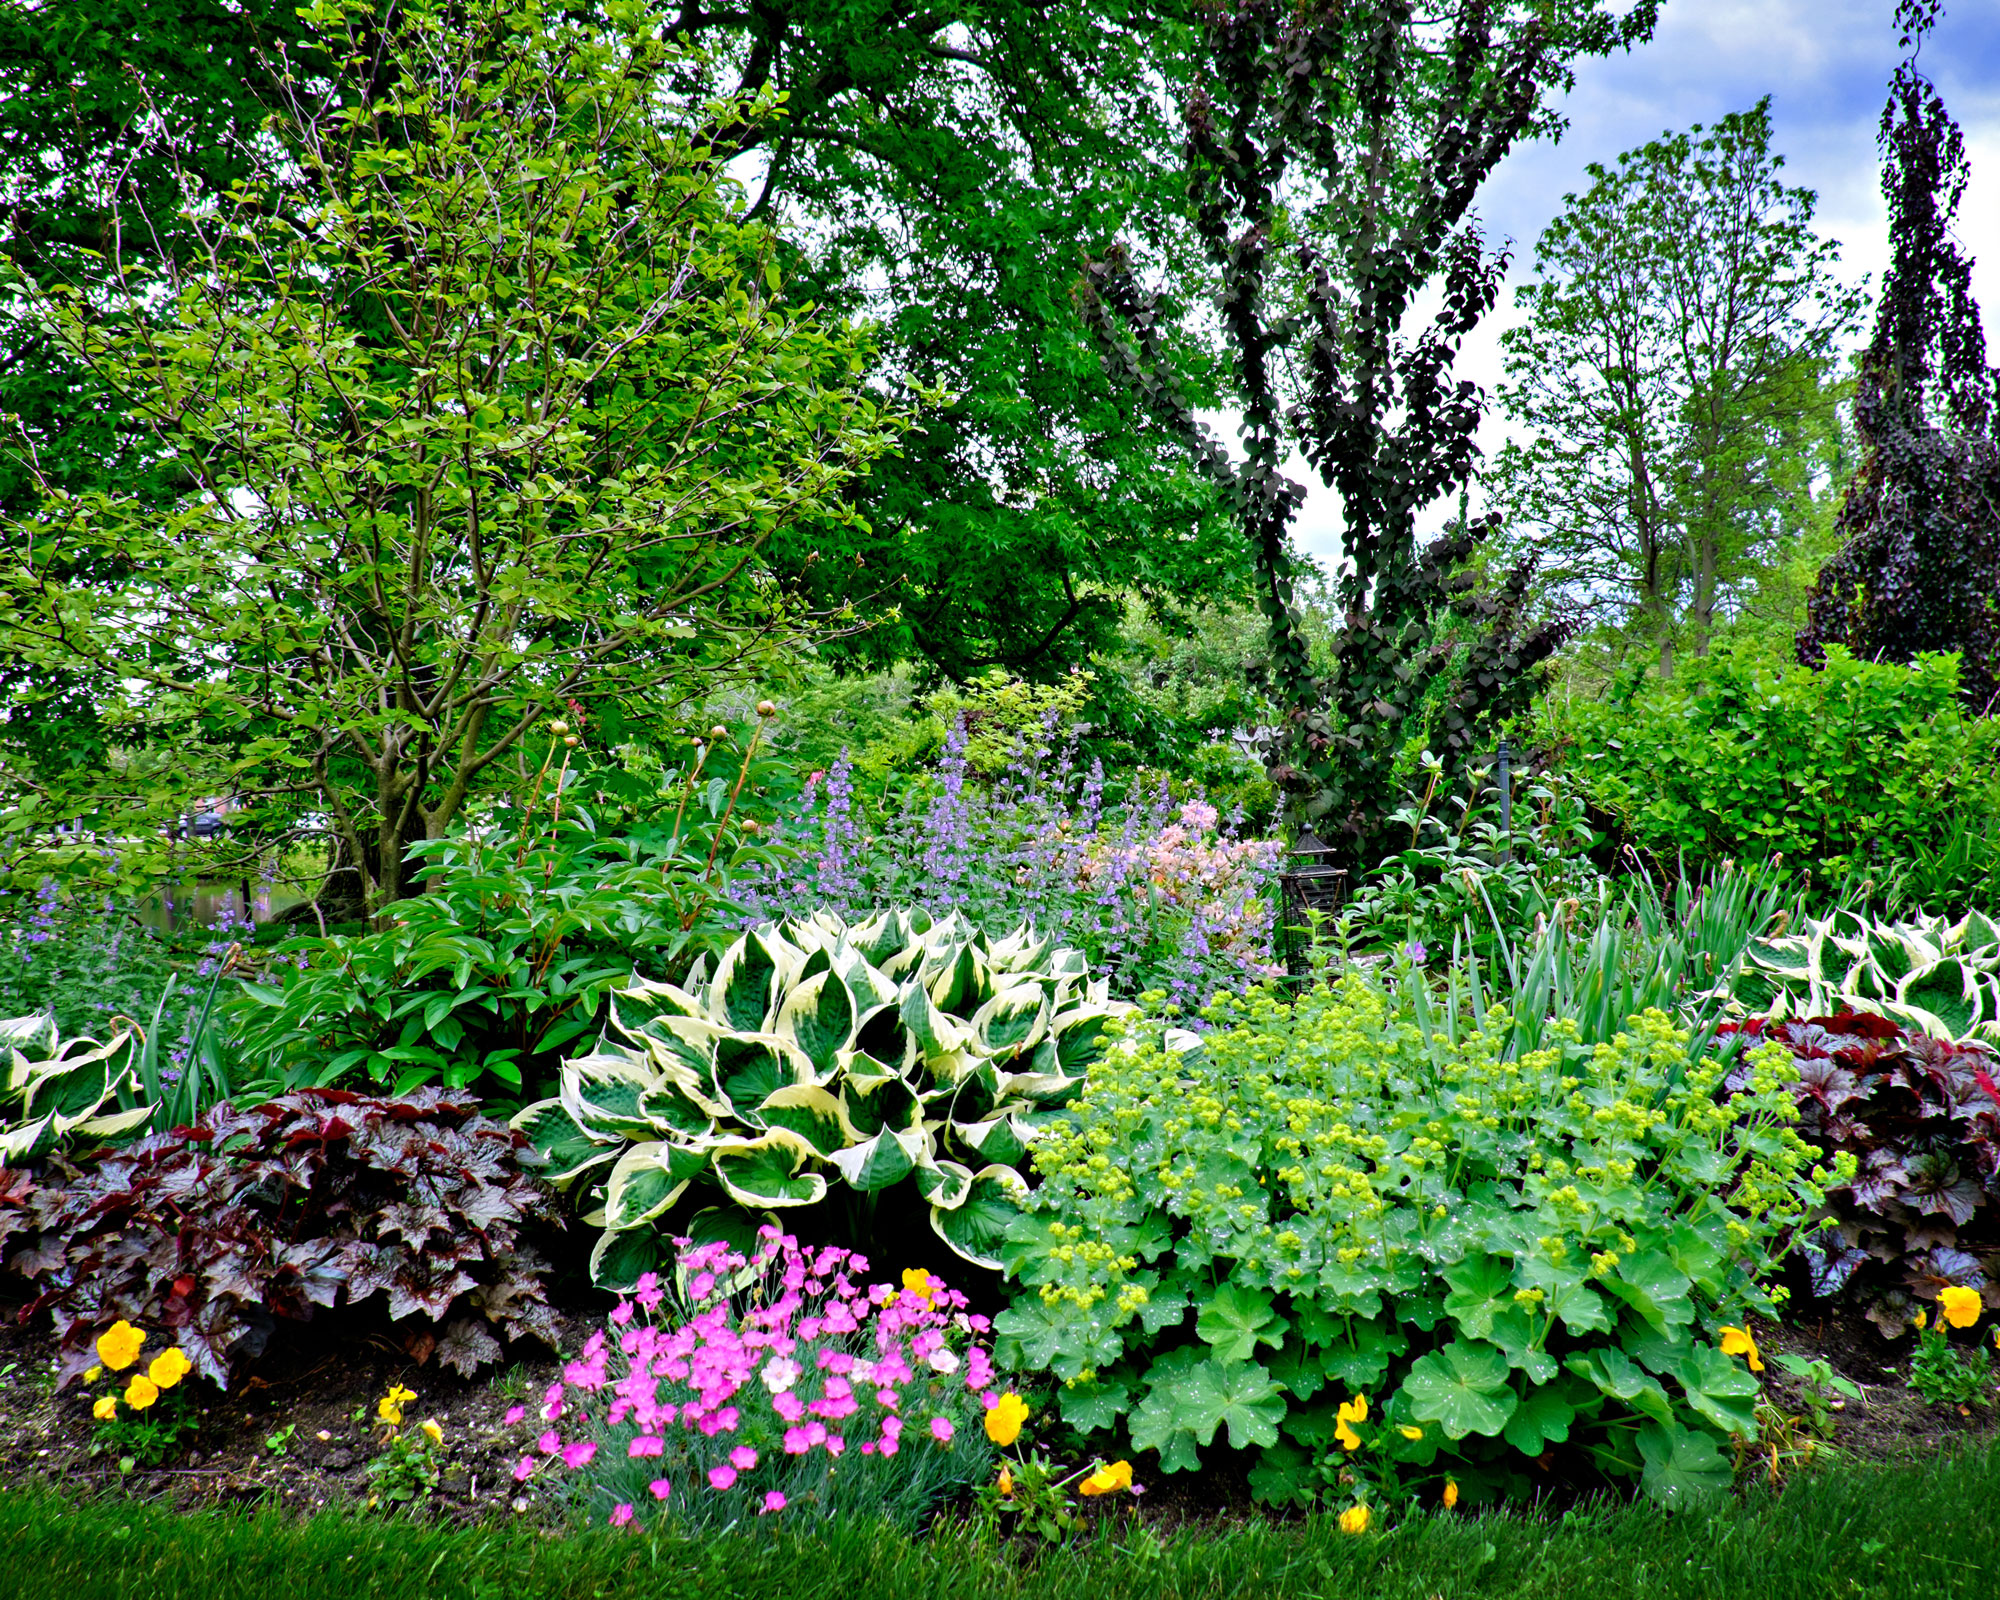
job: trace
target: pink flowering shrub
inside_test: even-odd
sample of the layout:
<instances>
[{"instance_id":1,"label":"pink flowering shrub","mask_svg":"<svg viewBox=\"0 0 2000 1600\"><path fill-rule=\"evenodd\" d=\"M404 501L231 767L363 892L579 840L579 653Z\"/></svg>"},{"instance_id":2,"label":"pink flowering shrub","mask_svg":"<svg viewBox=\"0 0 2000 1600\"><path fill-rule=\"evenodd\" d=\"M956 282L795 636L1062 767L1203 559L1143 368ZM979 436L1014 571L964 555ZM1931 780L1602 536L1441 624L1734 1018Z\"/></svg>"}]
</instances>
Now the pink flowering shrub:
<instances>
[{"instance_id":1,"label":"pink flowering shrub","mask_svg":"<svg viewBox=\"0 0 2000 1600\"><path fill-rule=\"evenodd\" d=\"M564 1478L586 1499L590 1517L617 1526L663 1520L700 1529L756 1516L859 1514L913 1524L938 1497L991 1477L995 1453L981 1423L997 1396L985 1317L967 1315L965 1298L922 1271L903 1272L901 1286L863 1282L868 1260L844 1249L807 1247L767 1225L749 1259L728 1244L679 1241L673 1295L658 1275L646 1273L543 1396L539 1436L515 1466L515 1479Z\"/></svg>"}]
</instances>

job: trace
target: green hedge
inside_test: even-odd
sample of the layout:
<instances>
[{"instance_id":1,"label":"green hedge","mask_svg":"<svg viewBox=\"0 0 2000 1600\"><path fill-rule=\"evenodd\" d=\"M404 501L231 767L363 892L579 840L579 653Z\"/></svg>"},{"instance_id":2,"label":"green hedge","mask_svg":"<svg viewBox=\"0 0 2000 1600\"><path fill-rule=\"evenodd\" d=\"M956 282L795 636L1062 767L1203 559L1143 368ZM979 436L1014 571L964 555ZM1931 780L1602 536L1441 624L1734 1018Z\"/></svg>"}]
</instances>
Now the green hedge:
<instances>
[{"instance_id":1,"label":"green hedge","mask_svg":"<svg viewBox=\"0 0 2000 1600\"><path fill-rule=\"evenodd\" d=\"M1750 862L1781 851L1789 862L1811 864L1823 879L1914 864L2000 807L2000 720L1971 716L1960 707L1956 656L1924 655L1912 667L1859 661L1833 647L1824 671L1724 653L1683 663L1674 679L1622 685L1605 700L1550 708L1551 721L1565 748L1565 765L1631 844L1665 865L1683 857L1692 868L1728 858Z\"/></svg>"}]
</instances>

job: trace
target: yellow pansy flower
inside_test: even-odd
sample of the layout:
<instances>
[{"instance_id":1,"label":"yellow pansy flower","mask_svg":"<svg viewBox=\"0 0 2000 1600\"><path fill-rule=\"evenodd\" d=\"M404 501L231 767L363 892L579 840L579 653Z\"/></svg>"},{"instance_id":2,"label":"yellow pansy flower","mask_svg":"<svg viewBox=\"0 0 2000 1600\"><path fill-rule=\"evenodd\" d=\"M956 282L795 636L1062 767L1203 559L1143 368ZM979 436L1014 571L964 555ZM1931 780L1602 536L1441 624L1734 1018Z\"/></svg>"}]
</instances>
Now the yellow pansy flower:
<instances>
[{"instance_id":1,"label":"yellow pansy flower","mask_svg":"<svg viewBox=\"0 0 2000 1600\"><path fill-rule=\"evenodd\" d=\"M1412 1441L1420 1440L1423 1436L1423 1431L1420 1427L1405 1425L1398 1430L1405 1439Z\"/></svg>"},{"instance_id":2,"label":"yellow pansy flower","mask_svg":"<svg viewBox=\"0 0 2000 1600\"><path fill-rule=\"evenodd\" d=\"M83 1381L87 1384L93 1384L104 1375L104 1370L103 1366L92 1366L83 1374Z\"/></svg>"},{"instance_id":3,"label":"yellow pansy flower","mask_svg":"<svg viewBox=\"0 0 2000 1600\"><path fill-rule=\"evenodd\" d=\"M403 1406L416 1398L416 1394L397 1383L378 1401L378 1419L392 1426L400 1425L403 1420Z\"/></svg>"},{"instance_id":4,"label":"yellow pansy flower","mask_svg":"<svg viewBox=\"0 0 2000 1600\"><path fill-rule=\"evenodd\" d=\"M1079 1483L1079 1492L1086 1496L1094 1496L1130 1487L1132 1480L1132 1469L1129 1461L1120 1460L1107 1466L1103 1465Z\"/></svg>"},{"instance_id":5,"label":"yellow pansy flower","mask_svg":"<svg viewBox=\"0 0 2000 1600\"><path fill-rule=\"evenodd\" d=\"M928 1308L936 1291L929 1274L925 1269L905 1269L901 1276L904 1290Z\"/></svg>"},{"instance_id":6,"label":"yellow pansy flower","mask_svg":"<svg viewBox=\"0 0 2000 1600\"><path fill-rule=\"evenodd\" d=\"M1000 1494L1004 1497L1011 1497L1015 1486L1009 1469L1004 1463L1000 1470L997 1486Z\"/></svg>"},{"instance_id":7,"label":"yellow pansy flower","mask_svg":"<svg viewBox=\"0 0 2000 1600\"><path fill-rule=\"evenodd\" d=\"M137 1360L139 1351L148 1335L122 1318L97 1338L95 1349L104 1368L116 1372L128 1368Z\"/></svg>"},{"instance_id":8,"label":"yellow pansy flower","mask_svg":"<svg viewBox=\"0 0 2000 1600\"><path fill-rule=\"evenodd\" d=\"M441 1426L434 1418L425 1420L420 1427L420 1431L435 1445L441 1445L443 1441L443 1431Z\"/></svg>"},{"instance_id":9,"label":"yellow pansy flower","mask_svg":"<svg viewBox=\"0 0 2000 1600\"><path fill-rule=\"evenodd\" d=\"M1443 1504L1446 1509L1453 1509L1459 1501L1459 1490L1455 1480L1447 1479L1443 1494Z\"/></svg>"},{"instance_id":10,"label":"yellow pansy flower","mask_svg":"<svg viewBox=\"0 0 2000 1600\"><path fill-rule=\"evenodd\" d=\"M137 1410L147 1409L159 1399L160 1389L151 1379L142 1374L135 1374L129 1382L124 1398L126 1403Z\"/></svg>"},{"instance_id":11,"label":"yellow pansy flower","mask_svg":"<svg viewBox=\"0 0 2000 1600\"><path fill-rule=\"evenodd\" d=\"M1982 1304L1979 1292L1969 1287L1953 1286L1941 1290L1938 1299L1943 1320L1953 1327L1963 1329L1973 1325L1981 1314Z\"/></svg>"},{"instance_id":12,"label":"yellow pansy flower","mask_svg":"<svg viewBox=\"0 0 2000 1600\"><path fill-rule=\"evenodd\" d=\"M1760 1374L1764 1369L1755 1339L1747 1329L1742 1327L1724 1326L1721 1330L1721 1350L1726 1355L1742 1355L1746 1357L1749 1369Z\"/></svg>"},{"instance_id":13,"label":"yellow pansy flower","mask_svg":"<svg viewBox=\"0 0 2000 1600\"><path fill-rule=\"evenodd\" d=\"M1003 1448L1012 1445L1018 1437L1025 1421L1030 1413L1030 1407L1017 1394L1010 1391L1002 1396L994 1407L986 1412L984 1423L986 1433L992 1442Z\"/></svg>"},{"instance_id":14,"label":"yellow pansy flower","mask_svg":"<svg viewBox=\"0 0 2000 1600\"><path fill-rule=\"evenodd\" d=\"M1370 1526L1372 1513L1366 1504L1357 1504L1342 1512L1338 1520L1339 1529L1345 1533L1358 1535L1366 1532Z\"/></svg>"},{"instance_id":15,"label":"yellow pansy flower","mask_svg":"<svg viewBox=\"0 0 2000 1600\"><path fill-rule=\"evenodd\" d=\"M1362 1441L1352 1427L1353 1423L1365 1420L1367 1416L1367 1402L1365 1397L1357 1396L1338 1407L1335 1437L1345 1449L1351 1452L1359 1448Z\"/></svg>"},{"instance_id":16,"label":"yellow pansy flower","mask_svg":"<svg viewBox=\"0 0 2000 1600\"><path fill-rule=\"evenodd\" d=\"M117 1400L115 1396L107 1394L98 1398L93 1407L93 1414L96 1419L102 1421L114 1420L117 1412Z\"/></svg>"},{"instance_id":17,"label":"yellow pansy flower","mask_svg":"<svg viewBox=\"0 0 2000 1600\"><path fill-rule=\"evenodd\" d=\"M151 1381L161 1389L171 1388L178 1383L192 1370L192 1362L177 1346L168 1349L150 1363L146 1373Z\"/></svg>"}]
</instances>

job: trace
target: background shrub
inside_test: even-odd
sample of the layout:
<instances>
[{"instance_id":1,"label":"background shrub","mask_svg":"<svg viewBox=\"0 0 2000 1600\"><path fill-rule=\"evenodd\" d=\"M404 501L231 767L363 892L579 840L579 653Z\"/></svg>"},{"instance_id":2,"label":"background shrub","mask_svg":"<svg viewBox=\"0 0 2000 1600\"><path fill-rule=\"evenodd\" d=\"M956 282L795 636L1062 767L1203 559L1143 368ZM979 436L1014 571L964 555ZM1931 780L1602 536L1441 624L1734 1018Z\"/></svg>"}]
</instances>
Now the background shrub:
<instances>
[{"instance_id":1,"label":"background shrub","mask_svg":"<svg viewBox=\"0 0 2000 1600\"><path fill-rule=\"evenodd\" d=\"M1034 1155L1043 1182L1012 1238L1009 1263L1029 1291L995 1321L999 1360L1056 1373L1065 1419L1091 1432L1122 1428L1170 1472L1194 1468L1212 1442L1254 1452L1251 1486L1266 1501L1306 1500L1350 1468L1401 1494L1444 1478L1504 1485L1540 1460L1642 1482L1669 1502L1728 1484L1721 1438L1753 1433L1757 1381L1719 1345L1723 1328L1773 1306L1762 1286L1829 1174L1808 1175L1782 1052L1756 1055L1748 1087L1723 1094L1724 1061L1711 1053L1689 1063L1688 1038L1656 1010L1590 1050L1558 1019L1538 1050L1508 1054L1509 1017L1496 1009L1460 1028L1426 1014L1424 979L1406 967L1385 984L1351 976L1285 1006L1267 992L1216 1003L1202 1048L1177 1056L1150 1036L1110 1053Z\"/></svg>"},{"instance_id":2,"label":"background shrub","mask_svg":"<svg viewBox=\"0 0 2000 1600\"><path fill-rule=\"evenodd\" d=\"M1896 867L1917 861L2000 805L2000 722L1966 715L1959 705L1956 658L1926 654L1910 667L1861 661L1832 646L1821 672L1725 652L1685 662L1671 679L1632 683L1603 702L1573 703L1551 713L1556 726L1571 742L1568 768L1629 841L1663 865L1761 859L1779 851L1826 882L1850 871L1872 872L1879 887Z\"/></svg>"}]
</instances>

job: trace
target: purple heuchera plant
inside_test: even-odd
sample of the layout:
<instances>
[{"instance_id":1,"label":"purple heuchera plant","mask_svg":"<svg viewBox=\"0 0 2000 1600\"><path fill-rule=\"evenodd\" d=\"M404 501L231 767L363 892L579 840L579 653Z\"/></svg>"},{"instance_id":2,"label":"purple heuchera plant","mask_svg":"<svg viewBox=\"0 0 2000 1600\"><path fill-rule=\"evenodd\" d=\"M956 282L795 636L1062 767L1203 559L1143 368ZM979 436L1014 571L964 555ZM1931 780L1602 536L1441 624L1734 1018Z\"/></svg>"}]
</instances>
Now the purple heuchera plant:
<instances>
[{"instance_id":1,"label":"purple heuchera plant","mask_svg":"<svg viewBox=\"0 0 2000 1600\"><path fill-rule=\"evenodd\" d=\"M1073 745L1057 748L1053 724L990 786L971 773L963 719L951 729L935 773L914 782L872 819L859 817L851 762L845 751L827 772L810 777L797 812L783 823L783 837L799 851L789 867L745 887L746 925L828 908L853 921L890 907L961 913L993 935L1027 922L1082 950L1122 995L1159 989L1184 1006L1199 1007L1221 989L1240 990L1280 972L1271 951L1280 842L1236 838L1235 824L1201 796L1176 800L1167 781L1137 781L1120 804L1106 804L1101 763L1078 772Z\"/></svg>"},{"instance_id":2,"label":"purple heuchera plant","mask_svg":"<svg viewBox=\"0 0 2000 1600\"><path fill-rule=\"evenodd\" d=\"M543 1395L538 1432L513 1471L519 1483L562 1471L588 1474L598 1514L623 1527L645 1510L703 1524L804 1506L835 1511L847 1495L860 1507L885 1498L920 1513L922 1501L988 1475L992 1454L979 1421L998 1398L985 1317L970 1314L964 1297L924 1271L905 1271L902 1286L864 1283L868 1259L836 1247L810 1248L767 1224L749 1258L727 1244L677 1241L676 1294L657 1274L645 1273Z\"/></svg>"}]
</instances>

